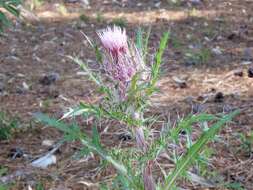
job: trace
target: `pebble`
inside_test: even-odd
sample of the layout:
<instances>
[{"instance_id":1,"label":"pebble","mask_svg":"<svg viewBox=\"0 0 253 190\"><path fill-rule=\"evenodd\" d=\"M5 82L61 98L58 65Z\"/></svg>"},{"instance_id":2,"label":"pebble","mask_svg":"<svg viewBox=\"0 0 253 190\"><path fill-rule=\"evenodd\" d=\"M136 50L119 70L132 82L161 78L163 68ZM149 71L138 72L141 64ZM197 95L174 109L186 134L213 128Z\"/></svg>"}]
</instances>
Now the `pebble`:
<instances>
[{"instance_id":1,"label":"pebble","mask_svg":"<svg viewBox=\"0 0 253 190\"><path fill-rule=\"evenodd\" d=\"M243 75L243 70L242 69L238 69L234 71L234 76L237 76L242 77Z\"/></svg>"},{"instance_id":2,"label":"pebble","mask_svg":"<svg viewBox=\"0 0 253 190\"><path fill-rule=\"evenodd\" d=\"M20 148L13 148L9 151L11 152L7 155L10 157L11 157L11 159L21 158L24 154L23 150Z\"/></svg>"},{"instance_id":3,"label":"pebble","mask_svg":"<svg viewBox=\"0 0 253 190\"><path fill-rule=\"evenodd\" d=\"M252 67L248 69L248 77L253 78L253 67Z\"/></svg>"},{"instance_id":4,"label":"pebble","mask_svg":"<svg viewBox=\"0 0 253 190\"><path fill-rule=\"evenodd\" d=\"M29 90L29 85L25 82L23 82L22 85L24 90Z\"/></svg>"},{"instance_id":5,"label":"pebble","mask_svg":"<svg viewBox=\"0 0 253 190\"><path fill-rule=\"evenodd\" d=\"M44 146L48 146L49 147L53 145L54 143L54 141L50 140L43 140L42 145Z\"/></svg>"},{"instance_id":6,"label":"pebble","mask_svg":"<svg viewBox=\"0 0 253 190\"><path fill-rule=\"evenodd\" d=\"M224 96L222 92L217 92L214 98L214 102L220 103L223 102L224 98Z\"/></svg>"},{"instance_id":7,"label":"pebble","mask_svg":"<svg viewBox=\"0 0 253 190\"><path fill-rule=\"evenodd\" d=\"M128 141L132 139L131 135L129 134L127 134L123 133L125 134L120 134L118 138L120 139L118 140L127 141Z\"/></svg>"},{"instance_id":8,"label":"pebble","mask_svg":"<svg viewBox=\"0 0 253 190\"><path fill-rule=\"evenodd\" d=\"M216 46L218 47L216 47L211 50L213 54L218 55L222 55L222 51L221 51L220 47Z\"/></svg>"},{"instance_id":9,"label":"pebble","mask_svg":"<svg viewBox=\"0 0 253 190\"><path fill-rule=\"evenodd\" d=\"M241 64L244 65L248 65L252 64L252 61L242 61Z\"/></svg>"},{"instance_id":10,"label":"pebble","mask_svg":"<svg viewBox=\"0 0 253 190\"><path fill-rule=\"evenodd\" d=\"M47 75L45 75L39 80L40 84L45 85L50 85L54 83L58 80L60 79L60 75L57 73L53 73L55 72L51 73Z\"/></svg>"},{"instance_id":11,"label":"pebble","mask_svg":"<svg viewBox=\"0 0 253 190\"><path fill-rule=\"evenodd\" d=\"M25 89L21 87L17 87L16 89L16 93L19 94L24 94L26 90Z\"/></svg>"},{"instance_id":12,"label":"pebble","mask_svg":"<svg viewBox=\"0 0 253 190\"><path fill-rule=\"evenodd\" d=\"M176 83L178 87L183 88L187 88L187 84L186 81L175 76L172 77L172 78L175 83Z\"/></svg>"}]
</instances>

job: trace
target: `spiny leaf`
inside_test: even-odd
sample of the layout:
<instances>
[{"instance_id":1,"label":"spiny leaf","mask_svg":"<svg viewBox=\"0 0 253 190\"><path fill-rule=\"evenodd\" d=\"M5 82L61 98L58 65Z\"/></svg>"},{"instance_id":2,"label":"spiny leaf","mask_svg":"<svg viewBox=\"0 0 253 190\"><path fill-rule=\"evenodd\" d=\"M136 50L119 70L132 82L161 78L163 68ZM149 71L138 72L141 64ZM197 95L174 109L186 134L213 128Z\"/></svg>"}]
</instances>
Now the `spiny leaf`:
<instances>
[{"instance_id":1,"label":"spiny leaf","mask_svg":"<svg viewBox=\"0 0 253 190\"><path fill-rule=\"evenodd\" d=\"M166 178L165 183L164 190L172 190L175 184L177 178L183 174L191 163L192 163L192 161L201 150L209 141L213 139L215 135L223 125L232 120L232 118L238 114L239 114L239 111L235 111L219 120L218 122L210 127L208 131L205 131L197 141L197 142L193 144L193 145L188 151L186 155L180 158L178 162L176 163L176 167L172 173Z\"/></svg>"},{"instance_id":2,"label":"spiny leaf","mask_svg":"<svg viewBox=\"0 0 253 190\"><path fill-rule=\"evenodd\" d=\"M51 118L46 115L42 113L35 113L34 116L37 120L43 123L52 127L54 127L65 133L67 140L74 140L81 135L81 133L79 127L73 124L72 125L68 125L53 118Z\"/></svg>"},{"instance_id":3,"label":"spiny leaf","mask_svg":"<svg viewBox=\"0 0 253 190\"><path fill-rule=\"evenodd\" d=\"M73 56L66 56L69 58L79 65L81 69L85 71L89 77L90 79L91 80L97 84L99 86L103 86L101 81L98 76L89 69L80 59L72 57Z\"/></svg>"},{"instance_id":4,"label":"spiny leaf","mask_svg":"<svg viewBox=\"0 0 253 190\"><path fill-rule=\"evenodd\" d=\"M155 83L157 82L160 72L160 68L162 60L162 57L166 47L167 47L167 44L170 34L169 32L165 32L163 35L162 39L161 37L160 45L155 57L155 62L156 63L152 64L151 71L151 77L150 86L148 90L147 94L151 95L154 91Z\"/></svg>"}]
</instances>

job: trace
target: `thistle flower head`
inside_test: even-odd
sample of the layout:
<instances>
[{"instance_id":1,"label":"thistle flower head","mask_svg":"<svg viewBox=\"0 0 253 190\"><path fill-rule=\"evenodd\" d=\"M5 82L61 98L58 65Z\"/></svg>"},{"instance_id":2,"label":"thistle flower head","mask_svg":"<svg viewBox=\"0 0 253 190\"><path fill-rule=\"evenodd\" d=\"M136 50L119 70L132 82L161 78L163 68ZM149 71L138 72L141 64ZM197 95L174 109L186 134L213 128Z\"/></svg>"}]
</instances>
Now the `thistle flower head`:
<instances>
[{"instance_id":1,"label":"thistle flower head","mask_svg":"<svg viewBox=\"0 0 253 190\"><path fill-rule=\"evenodd\" d=\"M120 27L115 26L113 27L108 27L98 32L97 33L102 43L102 44L107 51L113 55L117 56L120 52L126 52L128 47L127 42L127 37L125 29L120 28Z\"/></svg>"},{"instance_id":2,"label":"thistle flower head","mask_svg":"<svg viewBox=\"0 0 253 190\"><path fill-rule=\"evenodd\" d=\"M103 66L105 71L109 77L118 83L118 89L120 97L124 99L126 95L127 88L129 83L135 74L138 72L145 71L146 67L143 61L142 54L140 53L138 48L136 48L134 44L128 43L127 37L125 29L121 29L120 27L115 26L109 27L98 32L97 33L100 39L105 51L104 52Z\"/></svg>"}]
</instances>

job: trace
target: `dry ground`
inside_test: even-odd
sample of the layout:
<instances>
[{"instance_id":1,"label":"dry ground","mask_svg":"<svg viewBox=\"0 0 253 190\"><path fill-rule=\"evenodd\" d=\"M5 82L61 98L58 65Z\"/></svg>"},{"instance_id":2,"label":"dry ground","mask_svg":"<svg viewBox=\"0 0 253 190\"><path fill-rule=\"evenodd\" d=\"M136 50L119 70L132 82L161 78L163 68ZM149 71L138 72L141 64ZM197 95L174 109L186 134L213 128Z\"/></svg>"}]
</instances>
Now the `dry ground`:
<instances>
[{"instance_id":1,"label":"dry ground","mask_svg":"<svg viewBox=\"0 0 253 190\"><path fill-rule=\"evenodd\" d=\"M253 64L253 1L249 0L205 0L200 4L195 6L185 3L181 5L173 5L163 0L158 7L157 1L137 1L131 0L125 1L124 5L119 1L107 1L91 0L88 8L79 3L67 3L56 0L52 0L37 8L34 12L36 18L28 18L25 22L17 21L14 27L8 30L5 37L0 38L0 81L4 86L0 96L0 110L9 114L20 118L21 128L10 141L0 141L0 166L8 167L8 174L13 174L17 171L25 171L24 175L17 177L13 189L27 189L30 184L33 188L35 183L42 182L45 188L66 189L94 189L79 182L84 181L92 183L108 179L114 173L106 173L95 170L99 163L96 158L87 162L71 159L71 155L81 147L77 144L68 144L63 146L57 154L58 163L46 170L36 170L28 166L28 158L11 159L9 155L12 148L21 148L29 155L36 156L48 151L48 147L42 145L42 141L46 139L56 141L61 138L61 134L55 130L37 124L32 121L32 114L36 112L47 113L56 117L60 117L68 107L72 107L80 101L93 101L94 87L85 77L77 74L79 70L77 65L73 64L65 55L75 55L89 63L91 67L96 68L95 56L80 31L96 40L95 31L115 22L115 18L125 18L119 22L125 24L129 35L133 37L138 25L147 28L152 25L150 52L153 52L163 31L170 31L172 37L165 53L162 75L159 85L161 89L161 95L153 97L153 112L170 115L173 121L178 115L183 116L193 112L205 111L211 113L227 112L239 108L243 109L240 117L236 118L235 123L222 132L223 143L213 145L216 151L211 161L220 175L224 177L224 181L240 183L247 190L253 189L253 165L252 152L246 152L240 148L242 144L238 136L241 132L247 136L253 129L253 78L248 77L247 71ZM187 52L200 50L203 58L195 63L184 56ZM58 80L49 85L40 84L41 79L50 73L56 73ZM112 137L107 144L115 144L119 141L112 131L108 136ZM191 189L204 189L193 184L186 184ZM184 85L175 81L183 79ZM62 8L64 3L66 10ZM154 54L150 53L151 59Z\"/></svg>"}]
</instances>

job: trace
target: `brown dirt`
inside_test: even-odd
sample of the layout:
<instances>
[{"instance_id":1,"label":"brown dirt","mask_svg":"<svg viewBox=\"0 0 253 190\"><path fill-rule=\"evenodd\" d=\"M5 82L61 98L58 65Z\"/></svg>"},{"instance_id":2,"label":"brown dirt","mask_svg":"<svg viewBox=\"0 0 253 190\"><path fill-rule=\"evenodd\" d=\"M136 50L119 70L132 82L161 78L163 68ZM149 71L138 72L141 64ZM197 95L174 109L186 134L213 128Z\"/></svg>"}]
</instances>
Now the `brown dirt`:
<instances>
[{"instance_id":1,"label":"brown dirt","mask_svg":"<svg viewBox=\"0 0 253 190\"><path fill-rule=\"evenodd\" d=\"M185 3L179 6L172 6L166 1L162 1L159 8L155 7L154 1L142 1L142 6L136 6L139 1L129 0L124 7L120 4L109 1L91 1L89 9L84 8L78 3L65 3L68 13L60 12L56 4L63 2L54 0L46 3L33 12L39 20L25 21L17 21L14 27L6 31L6 36L0 39L0 82L4 82L4 90L0 97L0 110L10 115L19 117L23 128L10 141L0 141L0 166L8 167L8 174L18 171L28 171L28 174L21 178L16 179L13 189L27 189L30 183L31 187L35 182L42 182L46 189L52 188L59 189L97 189L85 186L81 181L93 183L110 180L110 176L114 175L113 170L97 171L99 161L97 157L93 158L88 162L71 159L72 154L81 146L75 143L70 143L63 146L57 155L58 163L46 170L34 170L28 166L29 161L24 158L12 160L8 156L11 148L20 147L33 156L46 152L48 148L41 145L43 139L61 139L61 133L53 129L31 122L33 113L40 112L49 114L58 118L65 112L68 107L73 107L80 101L94 101L94 86L84 77L76 74L80 69L68 59L65 55L75 55L89 63L91 67L96 68L95 56L80 31L84 32L89 37L96 39L95 31L105 27L116 18L122 17L126 20L128 33L132 37L138 26L147 27L152 26L150 46L150 51L153 52L162 33L167 30L171 31L172 39L165 53L162 75L159 85L161 89L161 95L153 97L153 112L168 114L175 120L178 115L183 116L201 107L202 111L213 113L227 112L239 108L243 111L232 126L221 132L224 143L212 145L216 151L212 163L226 181L241 183L247 189L253 189L253 166L252 155L248 156L245 152L236 153L234 149L242 144L236 135L239 133L248 134L253 130L252 114L253 108L253 78L248 78L247 71L253 64L243 65L244 53L245 48L251 48L253 58L253 2L249 0L242 1L238 0L229 1L223 0L205 1L194 8ZM197 46L200 44L210 50L218 46L222 51L221 55L210 54L205 62L194 65L187 65L184 55L189 49L189 45ZM60 74L60 79L50 85L42 85L39 81L46 74L53 72ZM113 133L117 128L113 127L111 131L109 144L118 144L117 139ZM181 87L175 82L174 77L185 80L186 86ZM234 76L234 70L242 69L243 76ZM218 92L223 93L224 98L220 101L215 97ZM78 17L83 14L90 18L84 22ZM23 90L23 82L29 85L29 90ZM199 188L186 184L190 189Z\"/></svg>"}]
</instances>

